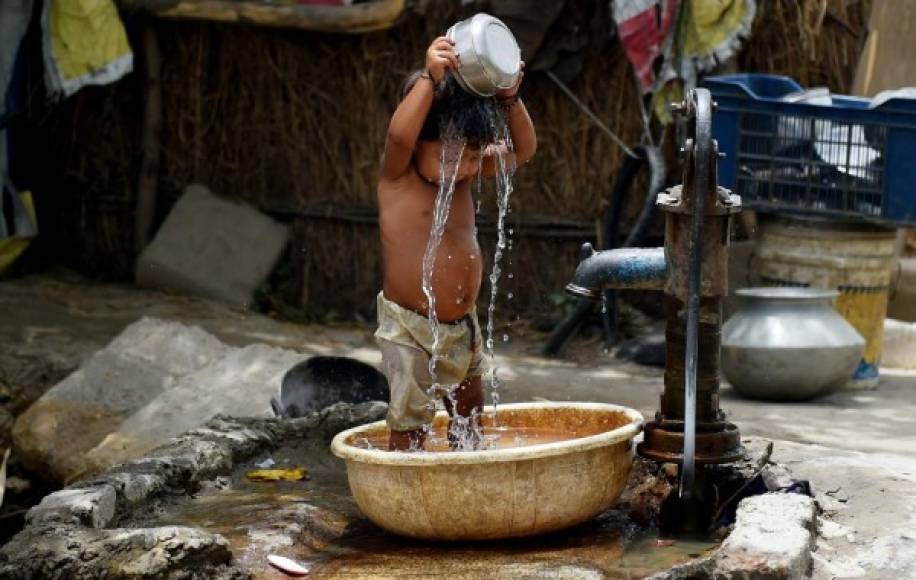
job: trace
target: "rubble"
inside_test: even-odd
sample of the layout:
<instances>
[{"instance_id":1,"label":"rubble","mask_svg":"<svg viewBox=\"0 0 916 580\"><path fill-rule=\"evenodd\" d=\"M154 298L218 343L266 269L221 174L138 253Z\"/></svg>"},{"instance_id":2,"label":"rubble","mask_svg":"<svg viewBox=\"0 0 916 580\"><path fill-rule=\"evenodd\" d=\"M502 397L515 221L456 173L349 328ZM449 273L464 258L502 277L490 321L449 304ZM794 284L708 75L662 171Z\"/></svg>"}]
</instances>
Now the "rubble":
<instances>
[{"instance_id":1,"label":"rubble","mask_svg":"<svg viewBox=\"0 0 916 580\"><path fill-rule=\"evenodd\" d=\"M200 328L152 318L144 318L129 326L106 347L93 355L73 373L52 388L17 419L13 431L16 454L30 470L58 482L70 482L114 464L136 458L171 437L199 425L218 413L237 415L269 415L269 397L277 392L285 371L303 358L298 352L262 345L252 345L242 348L230 347Z\"/></svg>"},{"instance_id":2,"label":"rubble","mask_svg":"<svg viewBox=\"0 0 916 580\"><path fill-rule=\"evenodd\" d=\"M247 578L248 574L235 563L227 541L219 535L181 526L141 527L121 527L141 505L146 509L165 498L194 492L207 482L227 475L234 465L287 440L312 440L326 442L341 429L382 418L387 411L385 403L372 402L359 405L338 404L301 419L285 420L266 418L239 419L218 417L203 426L173 439L140 459L118 465L95 477L84 480L48 496L27 514L26 528L0 549L0 578L84 578L121 577L158 578L179 571L186 577ZM318 522L313 532L325 534L323 524ZM295 506L311 513L309 506Z\"/></svg>"}]
</instances>

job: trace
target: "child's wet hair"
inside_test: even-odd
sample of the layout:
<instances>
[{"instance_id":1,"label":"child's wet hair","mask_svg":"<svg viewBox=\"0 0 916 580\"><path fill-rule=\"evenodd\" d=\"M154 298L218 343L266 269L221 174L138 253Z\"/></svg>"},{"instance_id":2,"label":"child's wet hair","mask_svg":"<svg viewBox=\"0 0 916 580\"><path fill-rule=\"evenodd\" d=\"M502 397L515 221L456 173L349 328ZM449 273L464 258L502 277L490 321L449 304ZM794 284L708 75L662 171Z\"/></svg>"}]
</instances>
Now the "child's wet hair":
<instances>
[{"instance_id":1,"label":"child's wet hair","mask_svg":"<svg viewBox=\"0 0 916 580\"><path fill-rule=\"evenodd\" d=\"M451 73L447 73L444 81L437 87L433 103L419 136L420 140L438 140L449 126L452 130L447 132L464 138L468 147L481 148L496 143L499 137L498 128L502 120L496 101L491 97L480 97L469 93L460 86ZM408 75L401 88L400 99L403 100L425 71L418 70Z\"/></svg>"}]
</instances>

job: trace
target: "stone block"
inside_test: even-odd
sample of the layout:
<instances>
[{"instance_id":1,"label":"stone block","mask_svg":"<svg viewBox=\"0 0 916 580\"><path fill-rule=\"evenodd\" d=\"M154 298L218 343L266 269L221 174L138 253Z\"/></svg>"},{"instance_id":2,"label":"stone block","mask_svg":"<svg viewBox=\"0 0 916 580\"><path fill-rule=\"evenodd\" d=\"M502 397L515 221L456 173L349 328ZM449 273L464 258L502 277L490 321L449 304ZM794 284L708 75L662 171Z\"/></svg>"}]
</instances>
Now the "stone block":
<instances>
[{"instance_id":1,"label":"stone block","mask_svg":"<svg viewBox=\"0 0 916 580\"><path fill-rule=\"evenodd\" d=\"M245 417L270 415L269 400L277 392L285 372L302 359L301 353L262 345L250 345L243 348L227 350L225 356L214 361L209 365L177 379L171 387L127 418L101 442L87 454L90 461L102 465L109 465L140 456L152 448L187 430L201 425L217 413Z\"/></svg>"},{"instance_id":2,"label":"stone block","mask_svg":"<svg viewBox=\"0 0 916 580\"><path fill-rule=\"evenodd\" d=\"M145 317L128 327L104 349L98 352L31 406L14 424L13 437L18 457L31 469L55 481L66 483L97 472L110 465L133 459L186 431L202 425L215 415L260 416L268 414L270 397L278 392L283 374L303 358L300 353L261 345L236 348L228 346L199 328Z\"/></svg>"},{"instance_id":3,"label":"stone block","mask_svg":"<svg viewBox=\"0 0 916 580\"><path fill-rule=\"evenodd\" d=\"M119 498L130 504L137 504L160 492L166 488L166 482L164 477L160 474L119 472L106 474L102 480L115 488Z\"/></svg>"},{"instance_id":4,"label":"stone block","mask_svg":"<svg viewBox=\"0 0 916 580\"><path fill-rule=\"evenodd\" d=\"M138 285L200 296L243 306L250 304L254 290L269 275L286 244L288 233L286 227L249 206L218 197L203 185L189 185L160 228L153 240L141 254L136 267L136 281Z\"/></svg>"},{"instance_id":5,"label":"stone block","mask_svg":"<svg viewBox=\"0 0 916 580\"><path fill-rule=\"evenodd\" d=\"M138 536L145 550L132 550L127 557L110 565L115 577L145 578L164 577L179 577L180 570L195 566L200 570L205 571L207 565L229 564L233 556L226 539L219 535L209 533L193 528L174 526L134 530L127 531L127 535ZM112 549L125 542L112 537L106 544L113 544ZM137 537L129 537L127 542L133 545L138 544ZM205 577L209 574L203 573L199 577ZM219 577L217 574L209 577Z\"/></svg>"},{"instance_id":6,"label":"stone block","mask_svg":"<svg viewBox=\"0 0 916 580\"><path fill-rule=\"evenodd\" d=\"M128 327L105 348L95 353L75 371L49 390L17 419L12 433L17 455L30 470L44 474L51 480L66 483L93 472L96 466L87 454L120 425L124 419L149 404L174 384L180 377L212 362L229 350L219 340L198 328L150 318L144 318Z\"/></svg>"},{"instance_id":7,"label":"stone block","mask_svg":"<svg viewBox=\"0 0 916 580\"><path fill-rule=\"evenodd\" d=\"M168 526L151 528L111 529L102 530L62 524L50 524L21 533L0 549L0 578L88 579L93 578L200 578L241 579L251 577L232 564L232 553L226 538L190 527Z\"/></svg>"},{"instance_id":8,"label":"stone block","mask_svg":"<svg viewBox=\"0 0 916 580\"><path fill-rule=\"evenodd\" d=\"M110 485L98 485L90 488L78 489L64 489L46 496L39 505L29 510L26 517L28 524L55 523L74 523L97 529L106 527L114 516L115 512L117 495L114 487Z\"/></svg>"},{"instance_id":9,"label":"stone block","mask_svg":"<svg viewBox=\"0 0 916 580\"><path fill-rule=\"evenodd\" d=\"M124 358L150 366L172 375L180 375L190 373L208 365L214 360L225 355L229 348L213 335L199 327L180 324L175 322L148 317L144 317L127 327L111 341L106 350Z\"/></svg>"},{"instance_id":10,"label":"stone block","mask_svg":"<svg viewBox=\"0 0 916 580\"><path fill-rule=\"evenodd\" d=\"M722 580L767 579L799 580L806 577L811 564L811 553L814 547L816 524L816 506L813 498L797 494L769 493L744 499L739 505L736 523L733 531L725 540L717 553L714 577Z\"/></svg>"}]
</instances>

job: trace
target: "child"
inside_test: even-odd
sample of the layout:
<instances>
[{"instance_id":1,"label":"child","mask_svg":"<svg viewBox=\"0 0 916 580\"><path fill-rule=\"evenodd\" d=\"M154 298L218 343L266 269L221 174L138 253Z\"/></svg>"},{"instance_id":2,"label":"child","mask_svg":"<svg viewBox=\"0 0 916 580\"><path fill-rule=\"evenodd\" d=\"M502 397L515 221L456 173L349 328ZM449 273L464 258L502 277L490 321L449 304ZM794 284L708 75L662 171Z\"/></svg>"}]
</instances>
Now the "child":
<instances>
[{"instance_id":1,"label":"child","mask_svg":"<svg viewBox=\"0 0 916 580\"><path fill-rule=\"evenodd\" d=\"M387 421L391 430L389 450L421 449L435 412L436 398L454 392L454 406L445 398L448 412L471 421L471 431L479 435L478 416L483 404L481 334L475 308L482 277L481 253L476 239L475 210L470 184L480 171L485 176L496 175L497 163L494 147L503 147L508 166L522 165L533 156L536 146L535 130L518 93L521 76L514 87L498 92L493 100L475 97L463 92L449 75L461 66L452 41L442 36L432 42L426 53L426 70L410 74L403 87L400 102L389 124L378 189L384 268L383 290L378 297L379 330L375 334L381 349L390 389L390 406ZM440 127L450 127L467 142L458 166L450 212L436 258L432 286L440 329L434 378L428 369L434 339L428 317L428 300L422 289L422 264L430 234L440 175ZM514 147L514 155L498 142L491 114L497 106L503 111ZM446 387L433 393L435 384Z\"/></svg>"}]
</instances>

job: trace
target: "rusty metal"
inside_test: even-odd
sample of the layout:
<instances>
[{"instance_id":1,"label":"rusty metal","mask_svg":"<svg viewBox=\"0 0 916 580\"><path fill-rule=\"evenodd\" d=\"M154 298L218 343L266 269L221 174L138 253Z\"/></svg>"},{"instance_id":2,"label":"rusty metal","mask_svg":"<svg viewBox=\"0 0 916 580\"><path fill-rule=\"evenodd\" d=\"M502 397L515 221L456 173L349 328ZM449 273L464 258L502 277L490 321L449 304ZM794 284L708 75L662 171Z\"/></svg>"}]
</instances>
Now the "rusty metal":
<instances>
[{"instance_id":1,"label":"rusty metal","mask_svg":"<svg viewBox=\"0 0 916 580\"><path fill-rule=\"evenodd\" d=\"M719 406L719 355L721 320L721 300L727 293L727 254L732 216L741 209L741 199L716 183L717 145L711 136L711 117L714 106L706 89L694 89L678 109L688 117L688 139L685 145L683 183L659 194L657 204L666 214L664 257L656 250L610 250L595 253L589 244L584 245L580 264L566 291L581 298L597 299L605 288L665 288L667 357L664 388L655 420L645 425L645 440L636 448L639 454L654 461L680 463L681 484L679 497L684 503L696 506L702 503L704 472L695 470L695 466L733 462L743 455L739 429L726 420ZM699 513L695 508L684 512Z\"/></svg>"},{"instance_id":2,"label":"rusty metal","mask_svg":"<svg viewBox=\"0 0 916 580\"><path fill-rule=\"evenodd\" d=\"M740 198L724 188L716 186L716 195L712 202L704 205L705 215L702 226L704 234L701 240L703 263L700 280L702 297L727 295L727 244L730 231L730 216L742 211ZM683 199L683 185L677 185L658 195L658 205L666 214L665 233L665 249L668 257L670 273L665 288L665 292L686 302L690 245L690 232L691 218L688 205Z\"/></svg>"},{"instance_id":3,"label":"rusty metal","mask_svg":"<svg viewBox=\"0 0 916 580\"><path fill-rule=\"evenodd\" d=\"M719 406L719 352L721 321L721 298L727 294L727 249L732 215L740 211L740 198L716 184L717 147L709 132L712 108L706 92L700 89L690 94L680 108L689 118L689 138L684 148L685 160L683 183L659 195L658 205L666 213L665 248L669 274L665 288L667 354L666 359L665 386L655 420L646 425L644 441L636 449L641 456L658 461L682 464L682 495L688 500L692 488L693 466L733 462L743 455L738 427L727 422Z\"/></svg>"},{"instance_id":4,"label":"rusty metal","mask_svg":"<svg viewBox=\"0 0 916 580\"><path fill-rule=\"evenodd\" d=\"M736 426L723 420L715 422L697 423L695 460L698 465L730 463L738 460L744 455L744 450L740 443L740 433ZM645 428L644 442L639 445L638 450L643 457L665 463L680 463L683 449L683 421L657 420L649 424L652 428Z\"/></svg>"}]
</instances>

